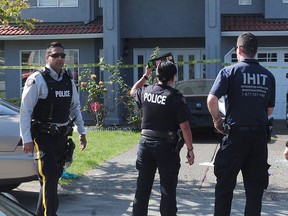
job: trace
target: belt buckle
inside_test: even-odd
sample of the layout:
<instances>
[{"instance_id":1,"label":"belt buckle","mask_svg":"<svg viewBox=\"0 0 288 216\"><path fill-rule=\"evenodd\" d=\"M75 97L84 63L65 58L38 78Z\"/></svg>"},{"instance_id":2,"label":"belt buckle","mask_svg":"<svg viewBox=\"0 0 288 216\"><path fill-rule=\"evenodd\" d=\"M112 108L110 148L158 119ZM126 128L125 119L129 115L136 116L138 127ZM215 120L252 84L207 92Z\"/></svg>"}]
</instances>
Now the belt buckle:
<instances>
[{"instance_id":1,"label":"belt buckle","mask_svg":"<svg viewBox=\"0 0 288 216\"><path fill-rule=\"evenodd\" d=\"M55 124L50 124L49 129L49 133L53 136L58 133L58 129L59 130L57 125Z\"/></svg>"}]
</instances>

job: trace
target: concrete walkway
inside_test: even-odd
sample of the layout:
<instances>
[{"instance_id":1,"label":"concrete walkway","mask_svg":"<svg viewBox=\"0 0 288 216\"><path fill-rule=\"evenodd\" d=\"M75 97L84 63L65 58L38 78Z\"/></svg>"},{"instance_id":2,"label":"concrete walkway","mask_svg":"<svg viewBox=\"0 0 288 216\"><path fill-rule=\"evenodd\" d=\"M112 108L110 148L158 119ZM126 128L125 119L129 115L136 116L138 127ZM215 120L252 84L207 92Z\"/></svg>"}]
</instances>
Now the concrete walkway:
<instances>
[{"instance_id":1,"label":"concrete walkway","mask_svg":"<svg viewBox=\"0 0 288 216\"><path fill-rule=\"evenodd\" d=\"M72 185L65 187L60 190L60 203L59 215L80 216L90 215L109 216L131 215L131 204L133 200L136 184L137 172L135 168L135 163L137 151L137 145L123 154L118 156L99 167L88 172L86 176ZM186 148L181 151L182 164L179 176L179 182L177 191L178 197L178 215L213 215L215 178L213 172L212 160L218 147L216 138L204 142L201 138L196 138L194 142L196 161L194 165L190 166L185 163L185 158ZM263 202L262 215L270 215L281 216L288 215L288 207L287 203L288 197L288 162L284 159L283 152L286 140L288 140L286 133L288 131L282 121L275 126L273 139L269 146L269 163L272 165L269 171L271 175L269 188L265 192ZM242 215L245 204L245 195L241 175L239 175L234 197L231 216ZM159 179L157 175L151 197L149 207L149 216L159 215L159 204L160 200Z\"/></svg>"},{"instance_id":2,"label":"concrete walkway","mask_svg":"<svg viewBox=\"0 0 288 216\"><path fill-rule=\"evenodd\" d=\"M126 216L131 215L131 205L133 201L136 184L137 172L135 168L135 163L137 151L137 145L126 152L108 161L104 164L90 171L83 177L72 184L59 189L60 206L58 212L60 216ZM194 138L194 146L196 158L195 164L192 167L185 163L185 158L186 148L182 149L181 153L182 163L179 176L179 182L177 190L178 212L179 216L194 215L213 216L215 176L214 178L212 162L218 146L217 138L205 139L198 138ZM270 184L264 195L262 213L263 216L288 216L288 207L287 203L288 197L288 161L284 160L283 152L286 140L288 140L287 134L288 130L284 122L279 122L274 128L272 141L269 145L269 163L272 165L270 169ZM241 175L239 175L237 186L235 190L231 216L243 215L243 211L245 204L245 195ZM149 209L149 216L154 216L159 215L159 204L160 200L159 179L157 174L150 200ZM34 190L38 191L38 182L28 190Z\"/></svg>"}]
</instances>

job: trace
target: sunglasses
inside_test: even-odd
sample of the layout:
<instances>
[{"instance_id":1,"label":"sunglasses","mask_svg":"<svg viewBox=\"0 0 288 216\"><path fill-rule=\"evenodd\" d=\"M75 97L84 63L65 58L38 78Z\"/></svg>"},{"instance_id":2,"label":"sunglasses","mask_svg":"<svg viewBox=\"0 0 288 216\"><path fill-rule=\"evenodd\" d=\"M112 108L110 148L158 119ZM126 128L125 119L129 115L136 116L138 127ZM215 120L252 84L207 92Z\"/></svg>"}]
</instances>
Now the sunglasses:
<instances>
[{"instance_id":1,"label":"sunglasses","mask_svg":"<svg viewBox=\"0 0 288 216\"><path fill-rule=\"evenodd\" d=\"M60 58L58 57L65 58L66 56L66 54L64 53L56 53L48 55L53 58Z\"/></svg>"}]
</instances>

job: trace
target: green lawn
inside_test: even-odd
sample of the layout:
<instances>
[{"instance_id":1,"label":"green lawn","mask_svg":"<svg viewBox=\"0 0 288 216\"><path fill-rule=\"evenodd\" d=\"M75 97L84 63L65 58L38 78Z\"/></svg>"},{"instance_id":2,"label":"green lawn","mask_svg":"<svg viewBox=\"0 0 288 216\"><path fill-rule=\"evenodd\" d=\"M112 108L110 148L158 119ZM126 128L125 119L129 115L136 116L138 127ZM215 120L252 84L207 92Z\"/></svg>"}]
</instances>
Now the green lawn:
<instances>
[{"instance_id":1,"label":"green lawn","mask_svg":"<svg viewBox=\"0 0 288 216\"><path fill-rule=\"evenodd\" d=\"M86 135L88 143L86 149L80 153L79 146L79 140L78 133L74 133L72 137L76 145L76 147L74 151L73 162L72 164L66 171L70 173L76 174L80 176L84 175L86 172L100 164L124 152L129 149L133 146L137 145L140 138L140 132L124 131L120 131L114 130L110 131L106 130L96 130L92 131L88 131ZM59 184L66 184L71 182L71 180L62 179Z\"/></svg>"}]
</instances>

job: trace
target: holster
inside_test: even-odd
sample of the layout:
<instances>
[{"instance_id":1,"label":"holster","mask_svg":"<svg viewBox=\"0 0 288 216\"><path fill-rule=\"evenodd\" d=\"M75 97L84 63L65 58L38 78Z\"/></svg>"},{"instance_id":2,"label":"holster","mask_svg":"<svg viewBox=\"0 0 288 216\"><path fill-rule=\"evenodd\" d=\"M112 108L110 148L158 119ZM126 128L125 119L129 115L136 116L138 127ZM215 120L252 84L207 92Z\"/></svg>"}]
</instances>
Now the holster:
<instances>
[{"instance_id":1,"label":"holster","mask_svg":"<svg viewBox=\"0 0 288 216\"><path fill-rule=\"evenodd\" d=\"M74 150L75 148L75 144L72 139L73 138L69 138L67 141L67 144L66 149L64 153L64 159L65 163L68 162L72 163Z\"/></svg>"},{"instance_id":2,"label":"holster","mask_svg":"<svg viewBox=\"0 0 288 216\"><path fill-rule=\"evenodd\" d=\"M267 142L269 143L271 140L272 133L273 125L274 118L271 117L268 121L267 130Z\"/></svg>"},{"instance_id":3,"label":"holster","mask_svg":"<svg viewBox=\"0 0 288 216\"><path fill-rule=\"evenodd\" d=\"M178 140L174 149L175 152L180 153L181 150L185 142L183 136L182 130L180 129L179 128L177 132Z\"/></svg>"}]
</instances>

